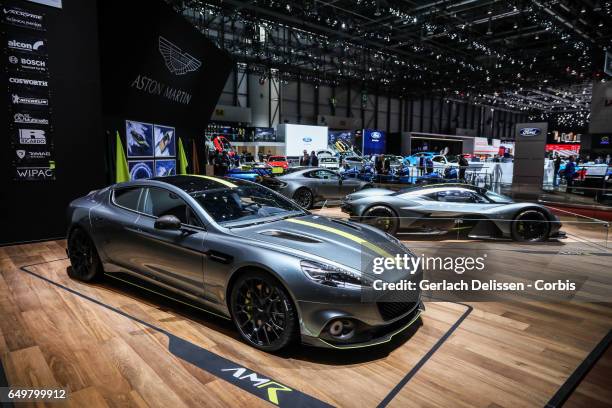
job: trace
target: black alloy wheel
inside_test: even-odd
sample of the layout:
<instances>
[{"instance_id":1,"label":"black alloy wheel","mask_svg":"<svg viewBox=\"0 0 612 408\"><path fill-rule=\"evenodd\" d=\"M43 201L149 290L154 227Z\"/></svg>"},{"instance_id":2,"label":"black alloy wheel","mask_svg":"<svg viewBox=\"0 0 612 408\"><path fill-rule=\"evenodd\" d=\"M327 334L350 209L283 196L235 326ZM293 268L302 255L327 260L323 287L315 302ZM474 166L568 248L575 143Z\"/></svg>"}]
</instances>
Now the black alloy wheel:
<instances>
[{"instance_id":1,"label":"black alloy wheel","mask_svg":"<svg viewBox=\"0 0 612 408\"><path fill-rule=\"evenodd\" d=\"M386 206L380 205L371 207L364 212L362 218L364 222L392 235L396 234L399 227L399 220L393 210Z\"/></svg>"},{"instance_id":2,"label":"black alloy wheel","mask_svg":"<svg viewBox=\"0 0 612 408\"><path fill-rule=\"evenodd\" d=\"M253 272L240 276L233 286L231 294L231 312L233 320L241 336L248 343L261 350L268 351L276 351L285 347L295 338L297 327L297 320L295 308L291 300L284 289L278 281L265 273Z\"/></svg>"},{"instance_id":3,"label":"black alloy wheel","mask_svg":"<svg viewBox=\"0 0 612 408\"><path fill-rule=\"evenodd\" d=\"M512 236L514 240L525 242L539 242L547 240L550 232L550 223L543 211L535 210L527 210L518 214L512 225Z\"/></svg>"},{"instance_id":4,"label":"black alloy wheel","mask_svg":"<svg viewBox=\"0 0 612 408\"><path fill-rule=\"evenodd\" d=\"M294 201L304 209L308 209L312 208L313 202L313 193L309 189L305 188L300 188L295 192L293 197Z\"/></svg>"},{"instance_id":5,"label":"black alloy wheel","mask_svg":"<svg viewBox=\"0 0 612 408\"><path fill-rule=\"evenodd\" d=\"M72 231L68 239L68 251L71 267L68 271L69 275L73 278L88 282L98 279L103 275L102 266L97 251L93 242L89 236L81 229L78 228Z\"/></svg>"}]
</instances>

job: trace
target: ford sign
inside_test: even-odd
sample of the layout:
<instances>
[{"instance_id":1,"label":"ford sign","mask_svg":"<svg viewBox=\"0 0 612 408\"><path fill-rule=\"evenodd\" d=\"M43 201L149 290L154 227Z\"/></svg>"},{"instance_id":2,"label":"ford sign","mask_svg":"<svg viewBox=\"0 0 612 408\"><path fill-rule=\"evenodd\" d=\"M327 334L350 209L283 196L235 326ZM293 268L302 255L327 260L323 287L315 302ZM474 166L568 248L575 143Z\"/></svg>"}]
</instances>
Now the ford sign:
<instances>
[{"instance_id":1,"label":"ford sign","mask_svg":"<svg viewBox=\"0 0 612 408\"><path fill-rule=\"evenodd\" d=\"M372 131L371 136L372 141L378 141L381 137L382 136L380 132L373 132Z\"/></svg>"},{"instance_id":2,"label":"ford sign","mask_svg":"<svg viewBox=\"0 0 612 408\"><path fill-rule=\"evenodd\" d=\"M308 143L312 141L312 138L306 137L302 139L304 140L303 141L306 143Z\"/></svg>"},{"instance_id":3,"label":"ford sign","mask_svg":"<svg viewBox=\"0 0 612 408\"><path fill-rule=\"evenodd\" d=\"M519 132L520 136L529 136L527 137L533 136L537 136L541 133L541 129L539 128L521 128Z\"/></svg>"}]
</instances>

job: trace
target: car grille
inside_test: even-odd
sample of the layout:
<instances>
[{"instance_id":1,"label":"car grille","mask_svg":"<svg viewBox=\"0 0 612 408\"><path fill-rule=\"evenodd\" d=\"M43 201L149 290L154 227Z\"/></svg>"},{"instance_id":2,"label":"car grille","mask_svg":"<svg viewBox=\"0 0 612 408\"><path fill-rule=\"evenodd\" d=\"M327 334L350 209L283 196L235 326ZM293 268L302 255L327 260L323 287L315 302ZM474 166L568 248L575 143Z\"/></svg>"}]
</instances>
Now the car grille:
<instances>
[{"instance_id":1,"label":"car grille","mask_svg":"<svg viewBox=\"0 0 612 408\"><path fill-rule=\"evenodd\" d=\"M416 302L377 302L377 306L382 318L386 321L394 319L412 310L416 306Z\"/></svg>"}]
</instances>

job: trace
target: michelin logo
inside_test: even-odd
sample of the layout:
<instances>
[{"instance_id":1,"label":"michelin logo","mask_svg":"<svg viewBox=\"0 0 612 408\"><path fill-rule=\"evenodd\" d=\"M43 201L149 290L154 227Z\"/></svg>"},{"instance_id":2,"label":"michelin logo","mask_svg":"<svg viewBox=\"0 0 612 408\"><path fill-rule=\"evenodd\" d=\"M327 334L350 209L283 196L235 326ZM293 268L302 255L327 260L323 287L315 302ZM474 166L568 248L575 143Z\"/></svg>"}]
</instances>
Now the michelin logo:
<instances>
[{"instance_id":1,"label":"michelin logo","mask_svg":"<svg viewBox=\"0 0 612 408\"><path fill-rule=\"evenodd\" d=\"M15 104L24 104L31 105L44 106L48 106L49 102L48 99L43 98L27 97L22 97L16 94L12 94L12 103Z\"/></svg>"}]
</instances>

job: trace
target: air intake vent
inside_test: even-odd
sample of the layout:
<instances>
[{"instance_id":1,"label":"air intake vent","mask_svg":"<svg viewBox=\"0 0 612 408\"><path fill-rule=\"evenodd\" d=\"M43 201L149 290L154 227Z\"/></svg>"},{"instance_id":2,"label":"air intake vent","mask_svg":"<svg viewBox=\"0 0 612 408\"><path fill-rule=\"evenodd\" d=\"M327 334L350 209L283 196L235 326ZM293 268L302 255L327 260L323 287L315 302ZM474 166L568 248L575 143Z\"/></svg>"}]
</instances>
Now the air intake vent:
<instances>
[{"instance_id":1,"label":"air intake vent","mask_svg":"<svg viewBox=\"0 0 612 408\"><path fill-rule=\"evenodd\" d=\"M362 231L362 228L352 223L350 223L346 221L335 219L331 219L331 221L348 227L359 231Z\"/></svg>"},{"instance_id":2,"label":"air intake vent","mask_svg":"<svg viewBox=\"0 0 612 408\"><path fill-rule=\"evenodd\" d=\"M321 243L321 241L311 238L307 236L301 235L279 230L269 230L259 233L263 235L270 236L279 238L292 240L307 243Z\"/></svg>"}]
</instances>

